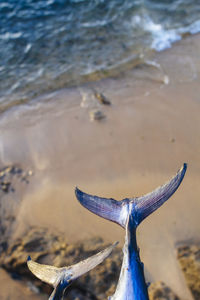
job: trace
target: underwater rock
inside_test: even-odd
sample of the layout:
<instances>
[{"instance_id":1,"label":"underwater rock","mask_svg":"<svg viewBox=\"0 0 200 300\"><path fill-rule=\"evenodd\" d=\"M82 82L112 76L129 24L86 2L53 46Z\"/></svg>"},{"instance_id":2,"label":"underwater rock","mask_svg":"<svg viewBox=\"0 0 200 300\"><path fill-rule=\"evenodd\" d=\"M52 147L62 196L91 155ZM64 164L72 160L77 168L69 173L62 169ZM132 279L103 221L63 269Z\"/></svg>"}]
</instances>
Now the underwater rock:
<instances>
[{"instance_id":1,"label":"underwater rock","mask_svg":"<svg viewBox=\"0 0 200 300\"><path fill-rule=\"evenodd\" d=\"M200 246L194 245L185 245L187 246L182 246L177 249L177 257L185 277L186 282L195 300L199 300L200 298Z\"/></svg>"}]
</instances>

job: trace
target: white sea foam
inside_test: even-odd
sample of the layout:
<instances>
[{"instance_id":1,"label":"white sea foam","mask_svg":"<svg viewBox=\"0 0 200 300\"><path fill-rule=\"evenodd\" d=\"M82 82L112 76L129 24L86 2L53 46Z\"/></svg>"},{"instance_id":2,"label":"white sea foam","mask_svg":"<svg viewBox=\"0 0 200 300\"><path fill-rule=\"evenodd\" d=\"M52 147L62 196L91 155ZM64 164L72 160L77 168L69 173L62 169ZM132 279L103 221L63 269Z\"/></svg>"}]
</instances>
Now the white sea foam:
<instances>
[{"instance_id":1,"label":"white sea foam","mask_svg":"<svg viewBox=\"0 0 200 300\"><path fill-rule=\"evenodd\" d=\"M48 6L53 4L55 1L53 0L49 0L47 1L46 2L47 7Z\"/></svg>"},{"instance_id":2,"label":"white sea foam","mask_svg":"<svg viewBox=\"0 0 200 300\"><path fill-rule=\"evenodd\" d=\"M167 48L170 48L172 44L173 43L181 39L181 35L179 34L174 30L168 30L170 31L165 30L162 28L160 28L160 30L152 32L153 36L153 41L151 45L151 48L156 50L157 51L161 51Z\"/></svg>"},{"instance_id":3,"label":"white sea foam","mask_svg":"<svg viewBox=\"0 0 200 300\"><path fill-rule=\"evenodd\" d=\"M0 34L0 39L4 40L15 39L16 39L22 36L22 32L18 32L14 33L7 32L3 34Z\"/></svg>"},{"instance_id":4,"label":"white sea foam","mask_svg":"<svg viewBox=\"0 0 200 300\"><path fill-rule=\"evenodd\" d=\"M90 28L97 27L100 26L98 27L106 25L108 23L107 20L97 20L99 21L91 22L86 22L82 24L83 27Z\"/></svg>"},{"instance_id":5,"label":"white sea foam","mask_svg":"<svg viewBox=\"0 0 200 300\"><path fill-rule=\"evenodd\" d=\"M179 40L181 40L182 36L182 35L186 33L195 34L200 32L200 20L198 20L191 24L191 25L176 29L170 29L168 30L163 28L160 24L156 24L151 21L149 22L148 27L153 36L153 41L151 47L157 51L161 51L167 48L170 48L173 43Z\"/></svg>"},{"instance_id":6,"label":"white sea foam","mask_svg":"<svg viewBox=\"0 0 200 300\"><path fill-rule=\"evenodd\" d=\"M169 29L171 30L164 29L162 25L160 24L154 23L153 20L148 17L147 17L144 25L144 29L152 34L152 41L151 48L156 50L157 51L161 51L167 48L170 48L172 44L173 43L181 39L181 35L174 29Z\"/></svg>"},{"instance_id":7,"label":"white sea foam","mask_svg":"<svg viewBox=\"0 0 200 300\"><path fill-rule=\"evenodd\" d=\"M189 26L188 28L188 32L192 33L190 34L195 34L199 32L200 32L200 20L198 20L196 21Z\"/></svg>"},{"instance_id":8,"label":"white sea foam","mask_svg":"<svg viewBox=\"0 0 200 300\"><path fill-rule=\"evenodd\" d=\"M188 33L195 34L199 32L200 32L200 20L198 20L191 24L191 25L180 28L175 29L166 29L163 25L156 23L147 15L141 16L137 15L132 18L132 26L134 30L137 29L145 30L145 31L150 33L152 38L152 41L149 47L157 51L161 51L167 48L170 48L173 43L181 39L183 34Z\"/></svg>"},{"instance_id":9,"label":"white sea foam","mask_svg":"<svg viewBox=\"0 0 200 300\"><path fill-rule=\"evenodd\" d=\"M32 44L30 43L28 43L25 48L24 53L28 53L32 46Z\"/></svg>"}]
</instances>

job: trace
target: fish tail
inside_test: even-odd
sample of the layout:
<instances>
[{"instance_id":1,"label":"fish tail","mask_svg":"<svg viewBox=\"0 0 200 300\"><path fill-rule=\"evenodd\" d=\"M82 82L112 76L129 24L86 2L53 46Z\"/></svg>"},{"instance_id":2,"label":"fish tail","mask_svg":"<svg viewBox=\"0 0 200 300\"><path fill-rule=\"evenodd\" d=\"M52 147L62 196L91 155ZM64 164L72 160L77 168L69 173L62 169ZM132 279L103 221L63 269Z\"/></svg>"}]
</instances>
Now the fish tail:
<instances>
[{"instance_id":1,"label":"fish tail","mask_svg":"<svg viewBox=\"0 0 200 300\"><path fill-rule=\"evenodd\" d=\"M137 197L135 209L137 212L138 220L138 224L140 223L147 217L161 206L173 195L180 185L185 175L187 169L187 165L188 164L184 163L180 170L178 170L177 174L174 176L167 182L153 191L145 195L138 198Z\"/></svg>"},{"instance_id":2,"label":"fish tail","mask_svg":"<svg viewBox=\"0 0 200 300\"><path fill-rule=\"evenodd\" d=\"M118 224L123 227L125 227L128 214L128 209L129 199L125 199L121 201L117 201L111 198L105 198L91 195L83 192L76 187L75 192L77 198L80 203L86 208L90 211L99 216L105 219L109 220Z\"/></svg>"},{"instance_id":3,"label":"fish tail","mask_svg":"<svg viewBox=\"0 0 200 300\"><path fill-rule=\"evenodd\" d=\"M30 256L29 256L27 260L27 264L30 271L39 279L44 282L53 286L54 287L56 287L61 280L63 272L63 268L58 268L53 266L42 264L40 264L32 260ZM69 278L71 276L69 271Z\"/></svg>"},{"instance_id":4,"label":"fish tail","mask_svg":"<svg viewBox=\"0 0 200 300\"><path fill-rule=\"evenodd\" d=\"M140 197L132 198L127 198L121 201L117 201L111 198L109 199L91 195L85 193L76 188L75 193L78 200L83 206L95 214L106 219L114 222L125 228L130 214L135 217L135 222L136 226L140 224L142 220L143 220L157 209L172 196L177 189L181 183L184 177L187 168L187 164L185 162L181 168L174 177L165 184L159 187L152 192Z\"/></svg>"},{"instance_id":5,"label":"fish tail","mask_svg":"<svg viewBox=\"0 0 200 300\"><path fill-rule=\"evenodd\" d=\"M48 300L55 300L62 299L65 290L70 284L73 281L87 272L91 270L104 261L111 253L118 243L119 242L115 242L115 243L111 245L105 249L90 257L84 260L83 260L76 264L66 267L59 268L52 266L48 265L40 264L32 260L30 256L28 257L27 264L30 271L39 279L53 286L54 288L53 292Z\"/></svg>"}]
</instances>

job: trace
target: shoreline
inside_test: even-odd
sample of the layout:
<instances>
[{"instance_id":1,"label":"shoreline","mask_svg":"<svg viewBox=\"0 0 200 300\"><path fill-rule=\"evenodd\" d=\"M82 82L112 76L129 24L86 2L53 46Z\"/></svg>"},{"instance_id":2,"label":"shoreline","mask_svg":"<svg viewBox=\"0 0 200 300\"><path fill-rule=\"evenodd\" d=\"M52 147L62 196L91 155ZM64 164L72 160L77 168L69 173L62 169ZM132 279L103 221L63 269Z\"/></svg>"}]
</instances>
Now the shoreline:
<instances>
[{"instance_id":1,"label":"shoreline","mask_svg":"<svg viewBox=\"0 0 200 300\"><path fill-rule=\"evenodd\" d=\"M200 121L199 117L200 73L199 53L200 47L200 35L186 37L170 49L156 54L154 60L161 68L149 64L127 71L119 78L109 78L96 82L88 83L75 89L64 89L57 93L50 95L46 103L12 109L2 116L0 123L1 132L0 149L0 162L1 166L18 163L24 167L28 166L34 173L29 185L18 196L21 201L17 217L16 227L13 239L20 236L31 226L37 225L64 232L69 240L73 241L99 235L109 242L120 240L122 247L124 231L116 225L94 216L82 208L77 202L74 195L74 189L76 185L82 190L91 194L119 199L136 196L149 192L169 179L185 161L189 164L185 179L171 200L141 225L138 232L138 238L142 259L146 267L148 278L155 280L162 280L183 299L190 299L188 291L184 286L184 280L177 263L175 251L176 243L191 240L199 242L200 223L199 218L200 203L198 199L200 193L199 178ZM111 101L111 106L101 105L92 97L94 89L101 92ZM89 113L94 109L102 111L106 118L91 123ZM167 75L169 82L165 81ZM83 104L83 96L86 100Z\"/></svg>"}]
</instances>

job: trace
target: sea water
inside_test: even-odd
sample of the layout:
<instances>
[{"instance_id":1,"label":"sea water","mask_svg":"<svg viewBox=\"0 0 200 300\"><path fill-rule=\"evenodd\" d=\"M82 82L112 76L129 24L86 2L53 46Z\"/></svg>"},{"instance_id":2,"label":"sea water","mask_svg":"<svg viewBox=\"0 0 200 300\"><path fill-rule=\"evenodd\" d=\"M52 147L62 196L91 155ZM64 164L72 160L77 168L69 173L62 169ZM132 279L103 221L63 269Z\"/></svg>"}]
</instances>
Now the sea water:
<instances>
[{"instance_id":1,"label":"sea water","mask_svg":"<svg viewBox=\"0 0 200 300\"><path fill-rule=\"evenodd\" d=\"M92 0L10 0L6 1L0 0L0 107L8 107L25 102L38 95L64 87L80 84L84 78L90 80L93 74L99 73L106 76L110 71L130 62L137 61L144 56L151 50L159 51L171 47L172 43L180 39L187 33L194 34L200 31L200 1L194 0Z\"/></svg>"}]
</instances>

